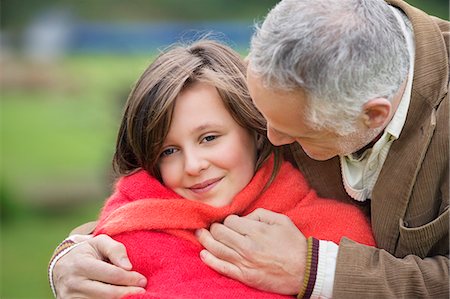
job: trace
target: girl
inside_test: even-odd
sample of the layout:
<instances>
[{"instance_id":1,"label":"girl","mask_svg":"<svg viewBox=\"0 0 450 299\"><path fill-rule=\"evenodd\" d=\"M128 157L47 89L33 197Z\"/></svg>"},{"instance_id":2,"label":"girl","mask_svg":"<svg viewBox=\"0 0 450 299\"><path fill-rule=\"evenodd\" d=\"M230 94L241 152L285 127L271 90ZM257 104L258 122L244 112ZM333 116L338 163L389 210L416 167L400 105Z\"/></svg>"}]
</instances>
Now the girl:
<instances>
[{"instance_id":1,"label":"girl","mask_svg":"<svg viewBox=\"0 0 450 299\"><path fill-rule=\"evenodd\" d=\"M220 222L230 214L246 215L259 207L286 214L305 235L337 242L344 236L368 245L375 245L368 221L356 207L328 199L321 199L308 186L300 172L282 159L278 150L271 145L266 136L264 119L253 105L247 91L245 80L245 68L238 54L219 43L203 40L188 46L177 46L162 54L146 69L129 96L119 132L114 160L115 169L122 177L117 183L115 193L106 201L95 234L108 234L125 245L134 270L146 276L148 281L145 294L131 296L137 298L280 298L285 296L256 290L217 273L203 264L199 257L201 247L194 237L194 229L207 228L214 222Z\"/></svg>"}]
</instances>

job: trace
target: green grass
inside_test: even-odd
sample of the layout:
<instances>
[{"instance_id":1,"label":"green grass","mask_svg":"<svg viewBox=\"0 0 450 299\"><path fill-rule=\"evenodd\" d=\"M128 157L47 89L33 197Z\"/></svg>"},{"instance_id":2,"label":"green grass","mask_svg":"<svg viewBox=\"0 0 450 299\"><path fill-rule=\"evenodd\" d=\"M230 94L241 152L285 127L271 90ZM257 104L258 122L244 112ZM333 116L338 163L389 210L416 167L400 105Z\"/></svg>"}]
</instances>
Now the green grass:
<instances>
[{"instance_id":1,"label":"green grass","mask_svg":"<svg viewBox=\"0 0 450 299\"><path fill-rule=\"evenodd\" d=\"M20 71L19 83L2 82L0 127L1 143L0 175L1 246L1 267L0 298L11 299L29 299L52 298L46 275L48 261L56 245L66 237L69 231L80 224L95 219L99 209L110 188L110 162L114 148L115 136L118 126L123 103L133 84L152 57L108 56L77 56L68 58L55 65L43 67L29 64L24 61L14 61L14 68Z\"/></svg>"},{"instance_id":2,"label":"green grass","mask_svg":"<svg viewBox=\"0 0 450 299\"><path fill-rule=\"evenodd\" d=\"M16 179L28 173L33 178L36 170L40 176L69 169L73 171L98 169L100 163L110 159L105 154L111 155L114 145L114 139L120 117L121 106L134 81L140 73L148 59L141 58L127 59L123 57L103 57L78 57L65 61L57 72L63 73L56 86L41 90L7 89L2 92L2 135L3 153L2 166L5 176Z\"/></svg>"},{"instance_id":3,"label":"green grass","mask_svg":"<svg viewBox=\"0 0 450 299\"><path fill-rule=\"evenodd\" d=\"M1 288L0 297L4 299L16 299L20 298L37 299L52 298L47 278L47 268L48 262L56 245L68 234L68 232L81 223L95 219L97 212L101 205L99 201L88 204L83 204L74 209L69 212L65 212L58 215L53 213L44 215L28 212L26 216L3 225L1 238L2 246L1 250L2 256L1 263L2 267L1 276Z\"/></svg>"}]
</instances>

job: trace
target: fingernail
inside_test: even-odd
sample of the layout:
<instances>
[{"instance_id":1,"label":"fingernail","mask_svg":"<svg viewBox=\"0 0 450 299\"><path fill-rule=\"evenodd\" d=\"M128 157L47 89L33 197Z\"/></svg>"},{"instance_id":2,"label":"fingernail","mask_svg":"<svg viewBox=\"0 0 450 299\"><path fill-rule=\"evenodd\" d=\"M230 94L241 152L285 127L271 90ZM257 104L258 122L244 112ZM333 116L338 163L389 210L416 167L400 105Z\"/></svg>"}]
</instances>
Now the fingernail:
<instances>
[{"instance_id":1,"label":"fingernail","mask_svg":"<svg viewBox=\"0 0 450 299\"><path fill-rule=\"evenodd\" d=\"M205 251L204 249L200 251L200 256L201 260L204 260L206 253L206 249Z\"/></svg>"},{"instance_id":2,"label":"fingernail","mask_svg":"<svg viewBox=\"0 0 450 299\"><path fill-rule=\"evenodd\" d=\"M201 233L201 229L197 229L196 231L195 229L195 235L198 239Z\"/></svg>"},{"instance_id":3,"label":"fingernail","mask_svg":"<svg viewBox=\"0 0 450 299\"><path fill-rule=\"evenodd\" d=\"M140 279L138 282L138 286L145 287L147 283L147 280L145 279Z\"/></svg>"}]
</instances>

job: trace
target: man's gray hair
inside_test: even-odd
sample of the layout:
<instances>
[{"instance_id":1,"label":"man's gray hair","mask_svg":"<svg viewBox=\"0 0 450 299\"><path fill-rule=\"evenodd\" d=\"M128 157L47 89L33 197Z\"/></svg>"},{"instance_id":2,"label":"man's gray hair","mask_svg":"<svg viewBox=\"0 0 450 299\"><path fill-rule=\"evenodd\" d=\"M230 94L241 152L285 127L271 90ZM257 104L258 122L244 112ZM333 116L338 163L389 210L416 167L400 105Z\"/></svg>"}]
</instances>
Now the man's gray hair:
<instances>
[{"instance_id":1,"label":"man's gray hair","mask_svg":"<svg viewBox=\"0 0 450 299\"><path fill-rule=\"evenodd\" d=\"M261 78L265 86L272 89L291 90L302 88L308 95L307 117L315 128L326 127L343 135L353 131L357 117L361 111L363 104L371 98L384 97L391 99L406 78L409 66L409 58L407 45L400 26L391 8L383 0L282 0L269 13L261 26L256 26L256 32L252 38L249 59L249 66L252 72Z\"/></svg>"}]
</instances>

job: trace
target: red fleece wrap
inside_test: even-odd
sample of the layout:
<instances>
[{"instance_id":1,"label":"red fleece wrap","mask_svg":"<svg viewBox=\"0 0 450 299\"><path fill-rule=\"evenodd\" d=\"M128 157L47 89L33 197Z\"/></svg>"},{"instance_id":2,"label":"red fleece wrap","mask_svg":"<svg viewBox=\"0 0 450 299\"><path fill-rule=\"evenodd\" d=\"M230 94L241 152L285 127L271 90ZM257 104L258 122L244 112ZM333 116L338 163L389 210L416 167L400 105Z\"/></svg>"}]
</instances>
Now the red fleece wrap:
<instances>
[{"instance_id":1,"label":"red fleece wrap","mask_svg":"<svg viewBox=\"0 0 450 299\"><path fill-rule=\"evenodd\" d=\"M312 236L318 239L332 241L336 243L344 236L361 243L373 246L375 242L371 230L369 221L357 207L334 200L320 198L308 185L302 174L287 162L283 163L277 176L268 189L261 194L272 173L273 162L271 158L255 175L249 184L238 194L230 205L223 207L213 207L199 202L184 199L163 185L143 170L119 179L115 192L107 201L102 211L95 234L108 234L125 245L134 270L146 276L148 281L146 294L129 296L129 298L280 298L287 297L253 289L219 274L205 265L199 258L201 247L194 237L194 229L207 228L214 222L222 222L229 214L246 215L259 207L287 215L306 237Z\"/></svg>"}]
</instances>

